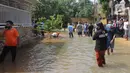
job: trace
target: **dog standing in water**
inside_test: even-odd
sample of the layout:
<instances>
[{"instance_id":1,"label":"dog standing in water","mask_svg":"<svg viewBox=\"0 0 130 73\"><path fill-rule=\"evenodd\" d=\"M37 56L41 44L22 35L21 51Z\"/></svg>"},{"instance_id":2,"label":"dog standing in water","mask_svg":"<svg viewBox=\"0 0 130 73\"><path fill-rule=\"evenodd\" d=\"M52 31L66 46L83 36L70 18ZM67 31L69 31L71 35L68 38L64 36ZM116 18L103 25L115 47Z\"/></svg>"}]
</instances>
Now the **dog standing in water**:
<instances>
[{"instance_id":1,"label":"dog standing in water","mask_svg":"<svg viewBox=\"0 0 130 73\"><path fill-rule=\"evenodd\" d=\"M95 50L96 54L97 63L99 67L103 67L103 64L106 64L105 59L105 52L107 48L107 34L102 23L98 23L97 26L97 30L94 35L93 38L93 40L96 40Z\"/></svg>"}]
</instances>

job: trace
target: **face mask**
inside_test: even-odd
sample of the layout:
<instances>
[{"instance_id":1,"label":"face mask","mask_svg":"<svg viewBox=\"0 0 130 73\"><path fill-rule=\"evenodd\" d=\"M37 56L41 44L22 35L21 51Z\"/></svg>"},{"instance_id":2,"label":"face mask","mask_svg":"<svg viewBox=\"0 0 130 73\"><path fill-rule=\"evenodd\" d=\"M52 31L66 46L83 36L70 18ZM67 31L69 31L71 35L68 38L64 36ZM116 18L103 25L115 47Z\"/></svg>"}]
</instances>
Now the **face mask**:
<instances>
[{"instance_id":1,"label":"face mask","mask_svg":"<svg viewBox=\"0 0 130 73\"><path fill-rule=\"evenodd\" d=\"M11 26L5 26L5 29L11 29Z\"/></svg>"}]
</instances>

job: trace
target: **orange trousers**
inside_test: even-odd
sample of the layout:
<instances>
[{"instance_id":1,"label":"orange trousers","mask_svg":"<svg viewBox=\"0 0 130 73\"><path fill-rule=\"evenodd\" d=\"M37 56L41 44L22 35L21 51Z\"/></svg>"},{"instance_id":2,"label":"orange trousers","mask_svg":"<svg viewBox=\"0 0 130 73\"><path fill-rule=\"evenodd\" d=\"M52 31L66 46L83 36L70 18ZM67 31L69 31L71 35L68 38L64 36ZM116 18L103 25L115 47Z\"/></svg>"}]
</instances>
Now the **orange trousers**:
<instances>
[{"instance_id":1,"label":"orange trousers","mask_svg":"<svg viewBox=\"0 0 130 73\"><path fill-rule=\"evenodd\" d=\"M96 58L98 66L103 66L103 64L106 64L105 59L105 51L97 51L96 49Z\"/></svg>"}]
</instances>

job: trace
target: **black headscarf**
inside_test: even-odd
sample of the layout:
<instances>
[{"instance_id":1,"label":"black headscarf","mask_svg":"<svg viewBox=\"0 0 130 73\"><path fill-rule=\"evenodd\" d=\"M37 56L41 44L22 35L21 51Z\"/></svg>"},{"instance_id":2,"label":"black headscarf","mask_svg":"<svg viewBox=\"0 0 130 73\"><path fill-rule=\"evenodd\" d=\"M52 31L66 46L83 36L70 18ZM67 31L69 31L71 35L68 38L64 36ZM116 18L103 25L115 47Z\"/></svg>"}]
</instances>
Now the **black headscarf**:
<instances>
[{"instance_id":1,"label":"black headscarf","mask_svg":"<svg viewBox=\"0 0 130 73\"><path fill-rule=\"evenodd\" d=\"M101 22L96 24L97 26L97 30L105 30L103 24Z\"/></svg>"}]
</instances>

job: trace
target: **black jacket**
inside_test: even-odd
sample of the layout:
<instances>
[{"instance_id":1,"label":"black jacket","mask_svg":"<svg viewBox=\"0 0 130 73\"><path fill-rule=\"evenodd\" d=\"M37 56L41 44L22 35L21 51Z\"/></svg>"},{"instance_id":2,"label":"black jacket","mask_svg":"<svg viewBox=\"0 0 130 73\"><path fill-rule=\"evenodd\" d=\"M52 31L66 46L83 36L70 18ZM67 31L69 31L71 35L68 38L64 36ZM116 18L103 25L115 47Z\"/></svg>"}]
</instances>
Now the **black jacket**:
<instances>
[{"instance_id":1,"label":"black jacket","mask_svg":"<svg viewBox=\"0 0 130 73\"><path fill-rule=\"evenodd\" d=\"M94 27L93 25L90 25L88 28L90 32L92 32Z\"/></svg>"},{"instance_id":2,"label":"black jacket","mask_svg":"<svg viewBox=\"0 0 130 73\"><path fill-rule=\"evenodd\" d=\"M105 31L99 30L94 34L93 39L94 40L96 40L96 43L95 50L102 51L107 49L107 32Z\"/></svg>"}]
</instances>

